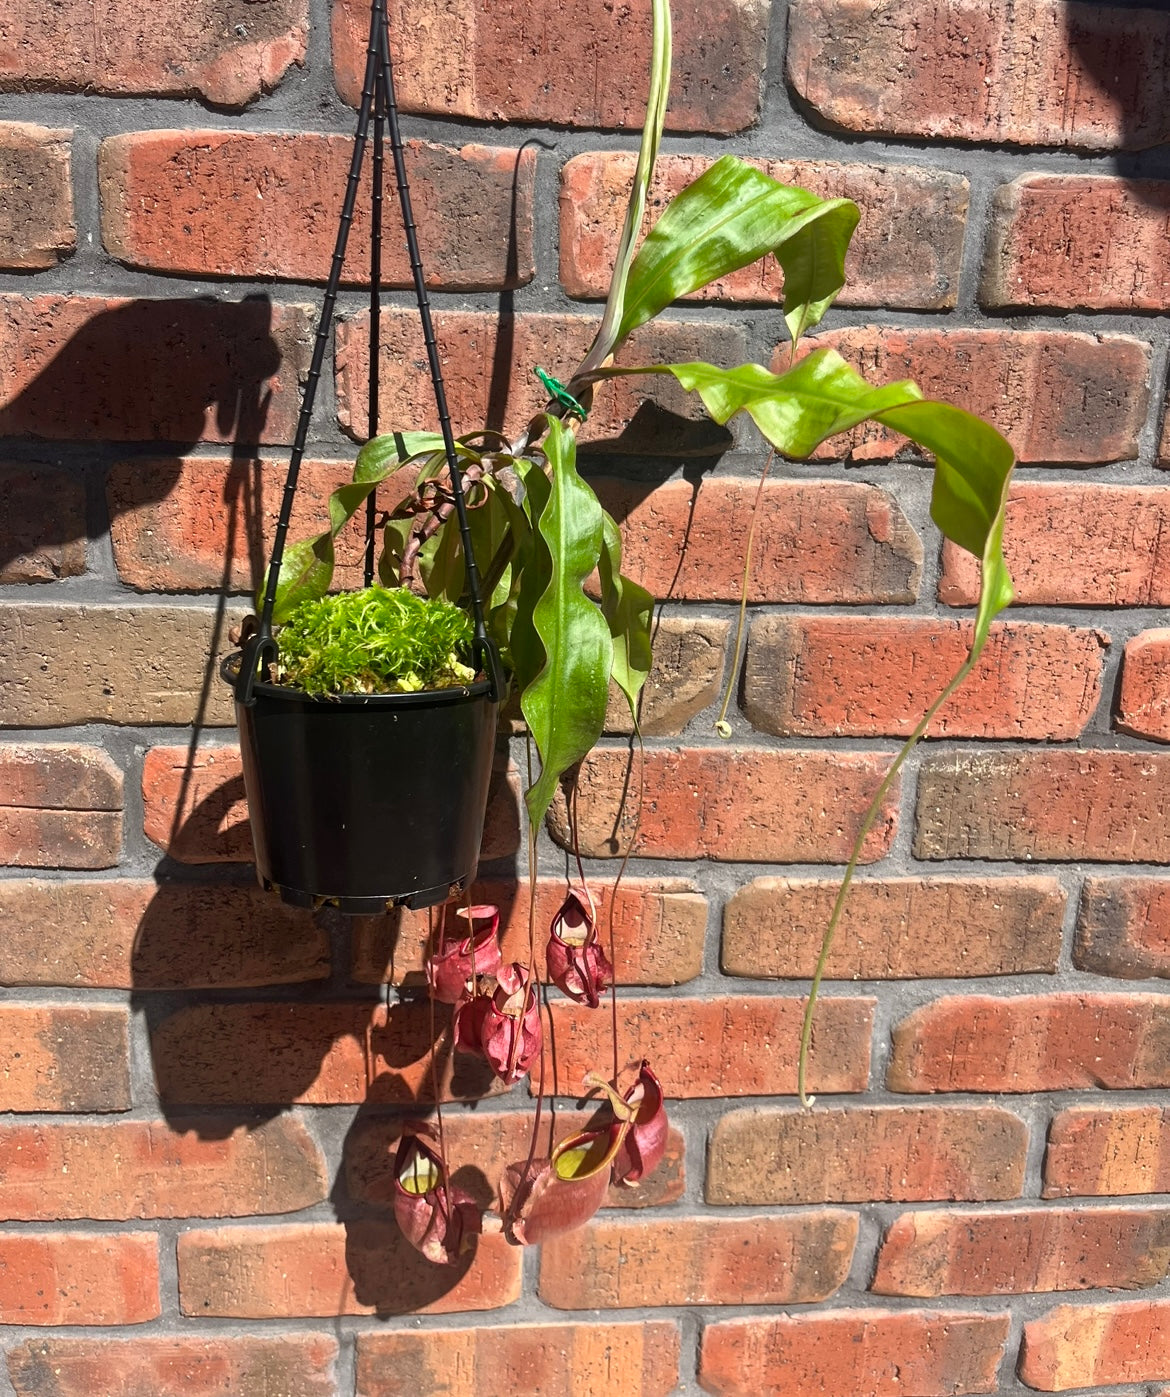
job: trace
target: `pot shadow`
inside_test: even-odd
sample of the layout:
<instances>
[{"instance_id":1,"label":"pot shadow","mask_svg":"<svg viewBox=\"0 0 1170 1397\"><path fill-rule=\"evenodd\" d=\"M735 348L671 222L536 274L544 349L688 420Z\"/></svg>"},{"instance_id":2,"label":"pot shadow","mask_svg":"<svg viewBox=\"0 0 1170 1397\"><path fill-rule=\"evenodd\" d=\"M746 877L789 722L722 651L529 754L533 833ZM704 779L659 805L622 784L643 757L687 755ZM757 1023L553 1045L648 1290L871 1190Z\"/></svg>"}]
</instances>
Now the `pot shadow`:
<instances>
[{"instance_id":1,"label":"pot shadow","mask_svg":"<svg viewBox=\"0 0 1170 1397\"><path fill-rule=\"evenodd\" d=\"M95 460L107 469L114 459L134 459L150 449L152 470L143 477L143 495L134 504L155 503L170 494L181 472L178 458L201 442L233 442L233 462L252 456L265 420L255 409L269 397L265 387L281 366L281 351L273 335L273 305L263 294L228 303L208 297L125 302L92 314L43 364L23 361L10 367L0 402L0 435L5 447L0 475L7 506L0 524L0 581L46 581L84 569L84 540L104 536L117 501L86 497L86 479ZM77 463L80 451L63 449L66 442L86 444L84 463ZM55 509L45 509L46 489L54 494ZM53 325L43 333L52 346Z\"/></svg>"}]
</instances>

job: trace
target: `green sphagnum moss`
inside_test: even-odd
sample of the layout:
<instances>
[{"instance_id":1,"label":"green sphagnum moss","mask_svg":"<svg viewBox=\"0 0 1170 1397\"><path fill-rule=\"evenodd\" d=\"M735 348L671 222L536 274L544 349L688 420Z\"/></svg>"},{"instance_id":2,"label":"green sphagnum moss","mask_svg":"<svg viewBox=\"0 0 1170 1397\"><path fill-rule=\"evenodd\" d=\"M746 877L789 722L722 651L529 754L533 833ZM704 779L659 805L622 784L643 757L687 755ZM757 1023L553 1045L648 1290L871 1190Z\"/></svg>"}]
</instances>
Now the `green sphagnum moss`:
<instances>
[{"instance_id":1,"label":"green sphagnum moss","mask_svg":"<svg viewBox=\"0 0 1170 1397\"><path fill-rule=\"evenodd\" d=\"M359 591L331 595L299 605L277 632L279 659L276 669L278 681L315 697L357 694L406 692L466 685L476 678L471 666L473 634L471 617L447 601L424 599L405 589L375 586Z\"/></svg>"}]
</instances>

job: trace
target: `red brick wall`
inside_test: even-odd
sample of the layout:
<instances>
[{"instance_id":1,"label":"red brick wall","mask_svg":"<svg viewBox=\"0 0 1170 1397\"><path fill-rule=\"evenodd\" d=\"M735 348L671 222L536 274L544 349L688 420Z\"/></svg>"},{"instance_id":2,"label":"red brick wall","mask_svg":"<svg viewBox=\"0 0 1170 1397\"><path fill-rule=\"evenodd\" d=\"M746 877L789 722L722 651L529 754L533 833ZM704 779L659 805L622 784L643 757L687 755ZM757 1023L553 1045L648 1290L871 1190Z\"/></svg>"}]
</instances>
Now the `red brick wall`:
<instances>
[{"instance_id":1,"label":"red brick wall","mask_svg":"<svg viewBox=\"0 0 1170 1397\"><path fill-rule=\"evenodd\" d=\"M291 911L255 890L229 701L212 668L265 554L334 231L367 22L361 0L9 0L0 27L0 986L0 1392L22 1396L341 1397L715 1393L903 1397L1074 1390L1150 1397L1170 1391L1170 905L1170 549L1170 440L1163 431L1169 289L1170 15L1080 2L676 0L675 88L655 203L725 148L863 207L847 292L818 335L877 378L906 377L993 418L1021 456L1004 545L1020 601L886 804L830 963L804 1113L793 1096L800 1010L840 861L893 751L966 643L976 570L930 528L927 473L873 429L776 473L764 493L749 590L753 611L730 744L712 734L761 449L750 429L717 430L666 388L649 411L628 386L602 395L584 433L587 466L624 524L630 569L667 602L646 709L647 783L638 854L616 905L626 1055L650 1054L671 1098L672 1139L660 1173L536 1256L486 1237L470 1267L436 1273L403 1243L386 1209L386 1164L405 1107L430 1112L429 1014L411 995L380 1010L380 984L416 984L426 918L345 926ZM506 6L395 0L392 19L419 220L457 426L517 425L541 398L529 368L567 369L590 335L617 230L647 61L647 9L573 0ZM297 510L309 526L365 430L369 340L360 283L369 227L363 211ZM642 356L767 361L783 352L777 268L763 266L641 333ZM524 1088L446 1113L452 1152L477 1190L524 1150ZM515 767L500 763L482 874L515 939L526 922ZM430 411L408 296L390 296L381 336L385 423L425 425ZM583 770L580 841L596 883L610 881L625 747L616 732ZM563 1125L582 1072L607 1051L598 1021L561 999L553 1007ZM561 820L542 841L539 917L557 903ZM486 1083L459 1061L442 1078L452 1100L483 1097ZM401 287L405 266L394 240L387 275Z\"/></svg>"}]
</instances>

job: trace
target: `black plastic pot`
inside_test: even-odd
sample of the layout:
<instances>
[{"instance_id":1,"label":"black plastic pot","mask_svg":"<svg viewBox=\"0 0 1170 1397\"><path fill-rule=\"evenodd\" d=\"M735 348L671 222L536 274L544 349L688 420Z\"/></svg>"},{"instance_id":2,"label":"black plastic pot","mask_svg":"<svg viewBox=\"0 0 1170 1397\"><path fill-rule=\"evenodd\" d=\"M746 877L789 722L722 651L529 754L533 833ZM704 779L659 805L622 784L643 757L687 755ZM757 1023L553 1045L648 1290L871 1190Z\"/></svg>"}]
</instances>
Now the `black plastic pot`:
<instances>
[{"instance_id":1,"label":"black plastic pot","mask_svg":"<svg viewBox=\"0 0 1170 1397\"><path fill-rule=\"evenodd\" d=\"M257 682L252 705L235 704L257 867L262 881L294 905L333 905L348 914L374 914L393 904L423 908L443 901L468 885L477 866L495 742L497 708L485 679L467 687L417 693L313 699L293 689ZM222 671L234 685L239 658L230 656Z\"/></svg>"}]
</instances>

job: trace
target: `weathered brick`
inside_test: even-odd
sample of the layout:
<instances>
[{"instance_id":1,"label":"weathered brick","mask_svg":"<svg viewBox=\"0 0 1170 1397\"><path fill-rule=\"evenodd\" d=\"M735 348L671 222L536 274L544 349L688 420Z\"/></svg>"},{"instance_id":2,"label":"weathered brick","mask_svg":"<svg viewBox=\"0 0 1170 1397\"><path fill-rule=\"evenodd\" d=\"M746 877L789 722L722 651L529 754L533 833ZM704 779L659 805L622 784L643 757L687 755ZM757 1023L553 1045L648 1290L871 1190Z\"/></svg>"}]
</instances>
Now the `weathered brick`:
<instances>
[{"instance_id":1,"label":"weathered brick","mask_svg":"<svg viewBox=\"0 0 1170 1397\"><path fill-rule=\"evenodd\" d=\"M192 723L200 712L203 723L223 725L233 723L232 689L219 679L217 664L209 678L209 666L232 649L227 633L237 616L220 617L213 607L134 606L21 601L0 605L0 665L15 678L5 686L0 705L0 724L24 727L100 722L181 725Z\"/></svg>"},{"instance_id":2,"label":"weathered brick","mask_svg":"<svg viewBox=\"0 0 1170 1397\"><path fill-rule=\"evenodd\" d=\"M861 207L861 218L846 259L846 285L837 301L842 305L943 310L956 305L958 273L968 205L969 181L944 171L901 165L846 164L829 161L750 161L778 181L808 189L822 198L851 198ZM633 152L591 152L574 157L562 168L560 203L560 277L569 296L602 299L607 295L636 161ZM700 299L774 305L782 299L783 273L772 255L717 282L699 294ZM658 157L642 230L647 231L669 201L713 162L705 156L663 154Z\"/></svg>"},{"instance_id":3,"label":"weathered brick","mask_svg":"<svg viewBox=\"0 0 1170 1397\"><path fill-rule=\"evenodd\" d=\"M1166 606L1170 598L1170 491L1163 488L1021 482L1011 486L1005 516L1004 553L1015 587L1018 605ZM939 599L950 606L973 605L978 597L979 562L949 542L943 544Z\"/></svg>"},{"instance_id":4,"label":"weathered brick","mask_svg":"<svg viewBox=\"0 0 1170 1397\"><path fill-rule=\"evenodd\" d=\"M105 140L99 152L103 242L108 252L130 266L200 276L270 277L324 282L328 277L353 145L350 137L312 132L252 132L213 130L131 132ZM470 145L456 148L412 140L406 149L414 212L432 286L448 290L500 289L522 285L533 276L532 217L535 151ZM371 157L367 152L346 259L345 280L350 284L368 284L370 260ZM386 229L381 268L384 286L413 286L393 179L388 177L383 214Z\"/></svg>"},{"instance_id":5,"label":"weathered brick","mask_svg":"<svg viewBox=\"0 0 1170 1397\"><path fill-rule=\"evenodd\" d=\"M1161 1282L1170 1266L1170 1210L1163 1208L1074 1208L960 1212L924 1211L901 1214L888 1229L880 1251L871 1290L882 1295L916 1296L1027 1294L1038 1292L1106 1288L1136 1289Z\"/></svg>"},{"instance_id":6,"label":"weathered brick","mask_svg":"<svg viewBox=\"0 0 1170 1397\"><path fill-rule=\"evenodd\" d=\"M1161 752L1038 750L929 756L920 771L914 851L917 858L966 858L1170 862L1170 756Z\"/></svg>"},{"instance_id":7,"label":"weathered brick","mask_svg":"<svg viewBox=\"0 0 1170 1397\"><path fill-rule=\"evenodd\" d=\"M1170 977L1170 883L1150 878L1090 878L1085 879L1076 929L1073 954L1074 964L1080 969L1123 978Z\"/></svg>"},{"instance_id":8,"label":"weathered brick","mask_svg":"<svg viewBox=\"0 0 1170 1397\"><path fill-rule=\"evenodd\" d=\"M560 1309L606 1309L685 1304L787 1304L823 1301L847 1279L857 1239L857 1214L824 1210L776 1217L720 1218L604 1218L549 1241L541 1249L539 1293L545 1303Z\"/></svg>"},{"instance_id":9,"label":"weathered brick","mask_svg":"<svg viewBox=\"0 0 1170 1397\"><path fill-rule=\"evenodd\" d=\"M1060 1197L1079 1195L1103 1196L1170 1192L1170 1111L1156 1104L1109 1107L1079 1104L1057 1113L1050 1127L1045 1160L1043 1197Z\"/></svg>"},{"instance_id":10,"label":"weathered brick","mask_svg":"<svg viewBox=\"0 0 1170 1397\"><path fill-rule=\"evenodd\" d=\"M443 1393L445 1397L475 1397L492 1392L540 1393L544 1397L603 1397L618 1390L629 1397L669 1397L679 1382L679 1332L673 1322L655 1321L623 1324L594 1322L570 1325L514 1325L434 1332L358 1334L356 1397L413 1397L424 1392Z\"/></svg>"},{"instance_id":11,"label":"weathered brick","mask_svg":"<svg viewBox=\"0 0 1170 1397\"><path fill-rule=\"evenodd\" d=\"M996 1371L1008 1337L1010 1315L864 1309L821 1314L733 1319L707 1325L702 1338L699 1377L703 1390L725 1397L755 1397L764 1392L783 1392L786 1397L824 1397L824 1393L864 1394L868 1397L952 1397L956 1394L989 1393L996 1391Z\"/></svg>"},{"instance_id":12,"label":"weathered brick","mask_svg":"<svg viewBox=\"0 0 1170 1397\"><path fill-rule=\"evenodd\" d=\"M1136 458L1149 404L1150 346L1126 335L1097 335L1060 331L906 329L881 326L865 326L823 332L805 341L808 348L832 347L873 385L913 378L928 398L949 402L985 418L1008 438L1021 462L1087 464ZM885 428L868 423L830 440L816 452L819 459L834 458L848 452L854 460L887 459L906 443L903 437ZM784 343L775 352L773 368L778 372L786 367L789 349Z\"/></svg>"},{"instance_id":13,"label":"weathered brick","mask_svg":"<svg viewBox=\"0 0 1170 1397\"><path fill-rule=\"evenodd\" d=\"M253 1003L201 1004L181 1009L163 1020L152 1034L152 1056L159 1096L165 1103L197 1109L233 1105L338 1104L368 1102L403 1105L432 1100L430 1009L427 1001L395 1004L389 1016L368 1002L339 1001L316 1004ZM444 1047L440 1078L444 1099L476 1098L503 1090L484 1061L464 1055L451 1055ZM436 1020L438 1033L447 1021L443 1015Z\"/></svg>"},{"instance_id":14,"label":"weathered brick","mask_svg":"<svg viewBox=\"0 0 1170 1397\"><path fill-rule=\"evenodd\" d=\"M743 709L754 728L782 736L817 737L908 736L965 660L973 638L973 624L934 618L763 616L752 622L744 676ZM1104 647L1108 640L1101 632L1084 628L1011 622L994 626L976 669L930 723L930 737L1070 740L1082 734L1100 699Z\"/></svg>"},{"instance_id":15,"label":"weathered brick","mask_svg":"<svg viewBox=\"0 0 1170 1397\"><path fill-rule=\"evenodd\" d=\"M945 996L911 1013L894 1028L888 1083L893 1091L1031 1092L1090 1087L1116 1089L1170 1086L1170 999L1162 996L1063 993L998 999L987 996Z\"/></svg>"},{"instance_id":16,"label":"weathered brick","mask_svg":"<svg viewBox=\"0 0 1170 1397\"><path fill-rule=\"evenodd\" d=\"M260 1227L225 1227L184 1232L178 1239L179 1301L183 1315L259 1319L365 1314L430 1314L497 1309L520 1298L522 1250L509 1246L501 1234L480 1237L471 1261L449 1268L431 1265L408 1243L395 1222L354 1222L348 1224L318 1223Z\"/></svg>"},{"instance_id":17,"label":"weathered brick","mask_svg":"<svg viewBox=\"0 0 1170 1397\"><path fill-rule=\"evenodd\" d=\"M0 1010L0 1111L58 1112L103 1112L128 1110L132 1105L129 1071L129 1014L124 1008L55 1004L8 1004Z\"/></svg>"},{"instance_id":18,"label":"weathered brick","mask_svg":"<svg viewBox=\"0 0 1170 1397\"><path fill-rule=\"evenodd\" d=\"M1124 653L1115 726L1122 731L1155 741L1170 742L1170 628L1145 630L1127 642Z\"/></svg>"},{"instance_id":19,"label":"weathered brick","mask_svg":"<svg viewBox=\"0 0 1170 1397\"><path fill-rule=\"evenodd\" d=\"M160 1315L158 1259L158 1243L152 1232L93 1235L89 1233L10 1233L0 1236L0 1323L39 1326L140 1324Z\"/></svg>"},{"instance_id":20,"label":"weathered brick","mask_svg":"<svg viewBox=\"0 0 1170 1397\"><path fill-rule=\"evenodd\" d=\"M718 1121L711 1135L706 1189L709 1204L788 1204L943 1200L988 1201L1018 1197L1022 1191L1029 1133L1023 1120L1002 1108L991 1106L819 1106L812 1111L758 1106L729 1112Z\"/></svg>"},{"instance_id":21,"label":"weathered brick","mask_svg":"<svg viewBox=\"0 0 1170 1397\"><path fill-rule=\"evenodd\" d=\"M1167 115L1170 17L1138 7L1112 7L1055 0L1024 0L1009 12L970 0L944 5L922 0L891 10L879 0L794 0L789 13L788 77L798 93L827 126L877 135L923 137L952 141L1071 147L1090 150L1143 149L1170 139Z\"/></svg>"},{"instance_id":22,"label":"weathered brick","mask_svg":"<svg viewBox=\"0 0 1170 1397\"><path fill-rule=\"evenodd\" d=\"M227 746L201 747L192 758L186 747L154 747L146 752L143 769L144 826L146 835L179 862L248 862L253 856L239 749ZM493 771L480 856L484 861L510 856L518 850L520 835L516 772L500 763Z\"/></svg>"},{"instance_id":23,"label":"weathered brick","mask_svg":"<svg viewBox=\"0 0 1170 1397\"><path fill-rule=\"evenodd\" d=\"M794 997L759 996L743 998L622 1000L620 1050L630 1061L647 1058L661 1082L666 1096L684 1098L790 1094L796 1090L796 1066L804 1001ZM809 1067L810 1090L826 1093L864 1091L868 1078L874 999L833 997L820 1004ZM550 1007L556 1051L550 1084L557 1094L580 1095L585 1074L609 1061L611 1027L606 1017L573 1004L557 1002Z\"/></svg>"},{"instance_id":24,"label":"weathered brick","mask_svg":"<svg viewBox=\"0 0 1170 1397\"><path fill-rule=\"evenodd\" d=\"M853 882L824 972L829 979L916 979L1055 972L1060 951L1066 894L1055 878L992 878L988 879L934 878L865 879ZM754 978L811 978L841 880L789 879L764 876L739 888L723 907L722 967L725 973Z\"/></svg>"},{"instance_id":25,"label":"weathered brick","mask_svg":"<svg viewBox=\"0 0 1170 1397\"><path fill-rule=\"evenodd\" d=\"M774 862L845 862L865 812L889 766L886 755L723 747L648 750L635 761L627 795L630 753L616 748L595 748L580 765L577 835L581 853L589 858L622 855L635 834L635 818L640 814L634 853L647 857ZM863 862L875 861L888 850L896 824L898 784L896 779L863 846ZM554 837L568 848L570 835L563 797L549 815Z\"/></svg>"},{"instance_id":26,"label":"weathered brick","mask_svg":"<svg viewBox=\"0 0 1170 1397\"><path fill-rule=\"evenodd\" d=\"M603 504L623 528L623 571L646 587L658 600L740 601L746 546L753 509L757 512L747 599L754 603L899 604L917 600L923 555L921 542L893 497L874 486L834 481L769 481L758 499L755 481L720 478L706 481L696 490L686 481L673 481L652 490L625 481L594 480Z\"/></svg>"},{"instance_id":27,"label":"weathered brick","mask_svg":"<svg viewBox=\"0 0 1170 1397\"><path fill-rule=\"evenodd\" d=\"M1060 1306L1025 1324L1019 1367L1019 1375L1030 1388L1050 1392L1170 1377L1170 1301L1162 1300Z\"/></svg>"},{"instance_id":28,"label":"weathered brick","mask_svg":"<svg viewBox=\"0 0 1170 1397\"><path fill-rule=\"evenodd\" d=\"M585 354L600 323L595 316L530 313L498 316L480 311L436 311L434 322L452 420L458 433L486 427L512 432L545 406L548 394L532 370L538 364L566 380ZM662 456L720 455L733 443L733 429L718 426L707 416L697 396L686 393L671 376L652 376L613 380L598 387L588 420L576 434L582 450ZM387 308L380 316L380 425L383 432L404 427L439 430L419 316L413 310ZM747 359L746 340L738 325L656 320L636 331L617 357L618 365L664 364L700 360L734 365ZM337 325L335 362L339 420L346 431L363 441L368 434L369 316L344 319Z\"/></svg>"},{"instance_id":29,"label":"weathered brick","mask_svg":"<svg viewBox=\"0 0 1170 1397\"><path fill-rule=\"evenodd\" d=\"M981 302L990 308L1043 307L1066 309L1142 311L1170 309L1170 286L1163 269L1170 252L1165 213L1170 197L1170 182L1125 180L1108 176L1028 175L1000 187L995 196L980 293Z\"/></svg>"},{"instance_id":30,"label":"weathered brick","mask_svg":"<svg viewBox=\"0 0 1170 1397\"><path fill-rule=\"evenodd\" d=\"M479 120L615 128L642 125L651 55L650 3L614 8L594 0L543 0L500 15L471 4L454 8L434 0L423 5L397 0L388 7L399 102L404 110ZM733 132L753 124L759 110L770 4L745 0L718 0L701 11L679 6L674 21L671 99L665 122L673 130ZM332 30L335 80L344 99L356 106L364 73L369 17L362 0L335 0Z\"/></svg>"},{"instance_id":31,"label":"weathered brick","mask_svg":"<svg viewBox=\"0 0 1170 1397\"><path fill-rule=\"evenodd\" d=\"M608 884L592 889L598 909L599 937L608 949L610 907L612 902L618 983L677 985L700 974L707 919L707 899L687 880L624 878L615 895ZM362 983L420 983L431 919L438 930L439 914L398 909L387 916L356 921L353 930L353 977ZM515 881L483 881L471 887L471 902L495 904L501 911L501 943L505 962L528 958L528 884ZM565 897L565 882L543 879L538 885L535 917L537 929L537 965L544 976L543 954L551 921Z\"/></svg>"},{"instance_id":32,"label":"weathered brick","mask_svg":"<svg viewBox=\"0 0 1170 1397\"><path fill-rule=\"evenodd\" d=\"M639 729L644 736L676 735L691 719L718 698L726 657L726 645L731 623L707 618L663 617L655 620L651 669L639 705ZM630 733L634 729L626 696L612 686L605 726L608 733Z\"/></svg>"},{"instance_id":33,"label":"weathered brick","mask_svg":"<svg viewBox=\"0 0 1170 1397\"><path fill-rule=\"evenodd\" d=\"M50 268L73 252L76 245L71 175L71 131L52 129L27 123L0 122L0 268L26 270ZM0 49L0 69L4 64Z\"/></svg>"},{"instance_id":34,"label":"weathered brick","mask_svg":"<svg viewBox=\"0 0 1170 1397\"><path fill-rule=\"evenodd\" d=\"M498 1177L508 1163L527 1159L534 1131L530 1111L489 1111L477 1108L474 1113L444 1114L444 1132L451 1171L484 1207L496 1207ZM400 1117L369 1117L355 1122L346 1139L344 1165L347 1196L357 1203L386 1208L393 1207L393 1164L403 1122ZM610 1185L602 1205L607 1208L641 1209L678 1201L685 1189L685 1145L681 1132L671 1126L662 1161L643 1183L636 1186ZM545 1114L537 1138L537 1150L550 1154L552 1145L587 1127L596 1116L592 1111L557 1111L555 1121Z\"/></svg>"},{"instance_id":35,"label":"weathered brick","mask_svg":"<svg viewBox=\"0 0 1170 1397\"><path fill-rule=\"evenodd\" d=\"M276 86L291 65L304 63L308 33L308 0L268 0L260 9L246 0L168 0L146 13L132 0L104 0L87 5L83 21L74 6L45 5L39 0L10 0L0 38L0 91L42 90L123 95L199 97L216 106L239 108Z\"/></svg>"},{"instance_id":36,"label":"weathered brick","mask_svg":"<svg viewBox=\"0 0 1170 1397\"><path fill-rule=\"evenodd\" d=\"M93 1218L119 1220L154 1217L222 1217L295 1211L324 1200L329 1190L324 1158L300 1119L283 1115L258 1125L234 1129L214 1118L88 1123L0 1124L0 1148L7 1163L0 1181L0 1218L22 1220Z\"/></svg>"},{"instance_id":37,"label":"weathered brick","mask_svg":"<svg viewBox=\"0 0 1170 1397\"><path fill-rule=\"evenodd\" d=\"M94 869L114 866L120 857L122 833L123 774L102 750L78 744L29 744L5 743L0 746L0 863L20 867Z\"/></svg>"},{"instance_id":38,"label":"weathered brick","mask_svg":"<svg viewBox=\"0 0 1170 1397\"><path fill-rule=\"evenodd\" d=\"M0 435L85 440L195 442L292 442L299 405L300 385L308 369L316 310L306 305L274 304L262 295L237 303L204 299L134 300L48 294L32 297L9 293L0 295ZM271 397L263 408L257 405L270 390Z\"/></svg>"},{"instance_id":39,"label":"weathered brick","mask_svg":"<svg viewBox=\"0 0 1170 1397\"><path fill-rule=\"evenodd\" d=\"M42 464L0 463L0 495L6 503L0 519L0 583L45 582L84 573L86 566L86 513L84 484L76 473Z\"/></svg>"},{"instance_id":40,"label":"weathered brick","mask_svg":"<svg viewBox=\"0 0 1170 1397\"><path fill-rule=\"evenodd\" d=\"M152 989L253 986L321 979L329 975L329 939L308 912L288 906L258 888L224 885L158 884L147 880L55 881L12 879L0 882L0 984Z\"/></svg>"},{"instance_id":41,"label":"weathered brick","mask_svg":"<svg viewBox=\"0 0 1170 1397\"><path fill-rule=\"evenodd\" d=\"M332 1336L312 1333L258 1337L146 1335L129 1340L50 1338L28 1340L8 1351L8 1366L16 1397L58 1397L94 1397L96 1393L148 1394L152 1397L220 1397L227 1392L249 1395L278 1391L282 1397L335 1397L334 1366L339 1345ZM48 1373L53 1387L44 1386Z\"/></svg>"}]
</instances>

